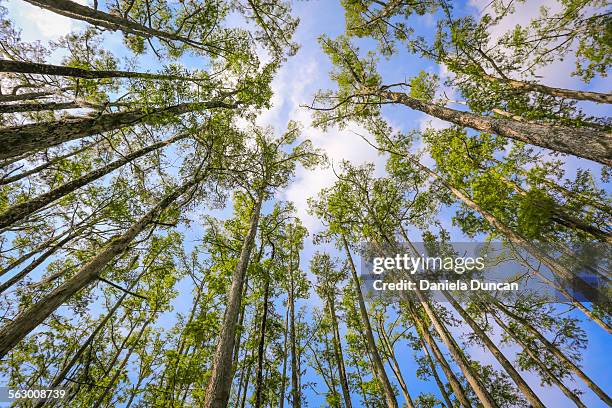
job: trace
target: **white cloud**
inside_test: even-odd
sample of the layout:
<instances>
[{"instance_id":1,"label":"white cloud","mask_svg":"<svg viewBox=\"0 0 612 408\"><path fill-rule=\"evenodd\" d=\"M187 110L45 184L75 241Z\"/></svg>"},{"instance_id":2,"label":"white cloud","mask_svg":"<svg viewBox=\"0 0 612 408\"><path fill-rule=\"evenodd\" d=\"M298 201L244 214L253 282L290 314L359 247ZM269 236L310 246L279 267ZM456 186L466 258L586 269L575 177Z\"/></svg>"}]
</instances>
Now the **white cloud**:
<instances>
[{"instance_id":1,"label":"white cloud","mask_svg":"<svg viewBox=\"0 0 612 408\"><path fill-rule=\"evenodd\" d=\"M303 126L302 138L311 140L313 145L326 153L330 161L337 170L341 160L347 160L356 165L372 162L376 165L377 176L383 175L385 160L383 156L379 156L377 151L358 135L367 136L367 131L355 125L343 130L333 128L326 131L312 127L311 110L302 106L310 103L315 92L326 85L322 78L326 78L328 67L321 63L327 60L317 46L305 50L301 50L299 54L282 67L272 84L274 93L272 100L273 107L259 115L257 122L261 125L271 125L280 133L286 128L288 120L299 121ZM336 178L331 167L308 171L301 168L297 170L295 179L288 188L280 193L281 198L295 203L297 215L312 233L322 229L319 220L308 214L307 198L317 196L320 190L333 184Z\"/></svg>"},{"instance_id":2,"label":"white cloud","mask_svg":"<svg viewBox=\"0 0 612 408\"><path fill-rule=\"evenodd\" d=\"M50 40L55 40L62 36L67 34L76 29L86 25L85 23L63 16L41 8L20 0L9 0L6 4L10 17L15 23L16 27L22 30L22 39L27 42L38 41L46 42ZM85 4L86 0L74 0L81 4Z\"/></svg>"}]
</instances>

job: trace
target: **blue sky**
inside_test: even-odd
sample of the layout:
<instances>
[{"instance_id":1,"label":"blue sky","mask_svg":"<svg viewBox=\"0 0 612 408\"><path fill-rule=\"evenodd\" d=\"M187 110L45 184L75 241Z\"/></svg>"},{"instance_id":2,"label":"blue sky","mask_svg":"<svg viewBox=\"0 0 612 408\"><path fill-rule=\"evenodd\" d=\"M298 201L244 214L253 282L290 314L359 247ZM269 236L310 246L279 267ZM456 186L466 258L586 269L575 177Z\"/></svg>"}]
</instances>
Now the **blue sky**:
<instances>
[{"instance_id":1,"label":"blue sky","mask_svg":"<svg viewBox=\"0 0 612 408\"><path fill-rule=\"evenodd\" d=\"M310 104L316 90L334 87L328 76L331 66L329 59L322 53L316 39L324 33L332 38L344 32L344 19L342 6L335 0L306 0L293 2L294 13L302 20L294 39L302 46L297 54L283 65L273 83L273 108L260 114L258 123L273 125L279 133L284 130L289 120L299 120L304 126L303 137L311 139L316 147L323 149L334 164L345 159L357 164L372 162L376 164L377 175L383 175L385 159L354 133L367 133L355 126L343 130L333 129L326 132L310 127L310 112L300 105ZM45 11L19 0L4 2L18 27L22 28L23 39L27 41L39 40L46 42L86 25ZM321 228L320 222L308 214L306 200L335 181L331 168L309 171L299 168L294 181L287 189L278 193L277 198L294 202L300 218L313 235ZM609 367L612 362L608 338L598 326L586 322L589 335L589 346L584 352L583 366L586 372L606 390L612 389ZM444 68L401 51L393 60L380 62L380 71L388 84L417 74L421 69L444 76ZM609 92L609 86L604 79L597 79L586 85L568 74L573 71L573 60L568 60L546 67L539 72L542 82L547 85ZM385 108L385 116L393 126L403 130L428 126L440 127L444 124L423 114L400 107ZM413 393L424 390L432 390L433 386L416 379L412 353L401 341L397 349L404 375ZM500 33L518 22L526 22L544 4L555 7L554 0L528 1L517 13L500 26ZM538 389L544 403L553 407L570 406L564 396L555 388ZM454 1L457 12L463 14L480 14L489 0ZM308 238L301 258L303 270L307 270L310 258L315 251L324 249L336 254L333 247L315 247ZM433 17L425 16L413 19L412 23L417 32L432 33ZM106 44L116 55L123 56L121 35L107 33ZM461 233L451 225L452 210L448 209L441 214L443 225L452 231L454 239L461 240ZM596 165L572 157L565 168L571 175L578 166L598 169ZM610 116L610 108L584 103L584 107L593 114ZM473 348L473 356L498 367L488 352ZM605 406L590 392L586 392L584 403L590 407ZM191 298L180 297L175 303L177 312L188 309ZM312 406L319 406L322 398L312 391L306 391ZM196 227L187 232L187 240L197 239L202 230ZM539 382L532 374L524 373L530 384L537 390ZM319 303L313 295L308 301L311 307ZM228 209L215 215L228 215L232 211ZM52 62L59 63L59 56L54 56ZM511 356L513 350L505 348L507 355ZM142 62L140 66L151 66Z\"/></svg>"}]
</instances>

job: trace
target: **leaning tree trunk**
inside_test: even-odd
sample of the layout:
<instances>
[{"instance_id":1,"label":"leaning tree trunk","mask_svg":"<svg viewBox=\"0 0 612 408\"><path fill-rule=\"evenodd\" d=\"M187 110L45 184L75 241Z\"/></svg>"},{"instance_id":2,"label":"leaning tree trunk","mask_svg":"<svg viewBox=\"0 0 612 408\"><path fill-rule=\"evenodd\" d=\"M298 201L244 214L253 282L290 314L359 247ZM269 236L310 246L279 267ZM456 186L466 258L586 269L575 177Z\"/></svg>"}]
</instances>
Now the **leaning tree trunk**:
<instances>
[{"instance_id":1,"label":"leaning tree trunk","mask_svg":"<svg viewBox=\"0 0 612 408\"><path fill-rule=\"evenodd\" d=\"M450 397L443 383L440 378L436 368L436 366L425 342L421 336L419 339L422 349L426 358L432 374L441 393L447 408L453 408L453 405L450 399Z\"/></svg>"},{"instance_id":2,"label":"leaning tree trunk","mask_svg":"<svg viewBox=\"0 0 612 408\"><path fill-rule=\"evenodd\" d=\"M157 80L197 81L197 79L190 78L177 75L169 75L141 72L113 70L91 70L64 66L30 62L24 61L16 61L0 59L0 72L34 74L73 77L91 79L118 78L135 78Z\"/></svg>"},{"instance_id":3,"label":"leaning tree trunk","mask_svg":"<svg viewBox=\"0 0 612 408\"><path fill-rule=\"evenodd\" d=\"M382 384L385 398L388 406L396 408L398 407L397 401L392 387L387 375L381 358L376 345L367 311L361 290L359 279L350 251L346 237L341 236L342 244L346 254L352 274L353 280L358 301L361 321L364 327L369 353L371 356L376 373Z\"/></svg>"},{"instance_id":4,"label":"leaning tree trunk","mask_svg":"<svg viewBox=\"0 0 612 408\"><path fill-rule=\"evenodd\" d=\"M208 408L225 408L228 401L232 375L232 353L234 346L236 331L236 325L238 320L242 298L243 285L250 256L254 244L263 198L263 192L259 192L257 200L254 204L248 231L242 246L240 257L232 276L232 283L228 297L224 320L213 361L211 377L207 389L203 407Z\"/></svg>"},{"instance_id":5,"label":"leaning tree trunk","mask_svg":"<svg viewBox=\"0 0 612 408\"><path fill-rule=\"evenodd\" d=\"M127 19L94 9L69 0L25 0L29 3L67 17L86 22L93 25L103 27L112 31L119 30L127 34L131 34L146 38L156 37L168 41L179 41L195 48L206 50L206 47L202 44L176 33L168 32L148 27Z\"/></svg>"},{"instance_id":6,"label":"leaning tree trunk","mask_svg":"<svg viewBox=\"0 0 612 408\"><path fill-rule=\"evenodd\" d=\"M612 399L591 379L573 362L551 342L534 327L529 321L514 313L495 299L494 302L499 310L500 310L509 317L520 323L543 344L547 350L561 361L572 371L603 401L608 405L612 407ZM496 317L495 312L491 313Z\"/></svg>"},{"instance_id":7,"label":"leaning tree trunk","mask_svg":"<svg viewBox=\"0 0 612 408\"><path fill-rule=\"evenodd\" d=\"M492 83L502 83L507 85L513 89L528 92L536 92L556 97L558 97L579 100L586 100L608 104L612 103L612 94L598 93L599 92L582 91L546 86L541 84L516 80L508 78L501 78L484 73L479 73L478 77Z\"/></svg>"},{"instance_id":8,"label":"leaning tree trunk","mask_svg":"<svg viewBox=\"0 0 612 408\"><path fill-rule=\"evenodd\" d=\"M181 186L166 196L156 205L137 221L123 234L108 241L104 249L79 270L76 274L28 308L19 313L15 318L0 329L0 359L4 357L12 348L76 293L95 282L99 275L110 262L127 249L133 240L150 225L154 222L158 215L166 209L184 193L199 182L203 177L199 176Z\"/></svg>"},{"instance_id":9,"label":"leaning tree trunk","mask_svg":"<svg viewBox=\"0 0 612 408\"><path fill-rule=\"evenodd\" d=\"M43 98L50 96L56 95L58 91L39 91L35 92L28 92L20 94L12 94L0 95L0 103L13 102L32 100ZM62 90L69 90L69 88L66 88Z\"/></svg>"},{"instance_id":10,"label":"leaning tree trunk","mask_svg":"<svg viewBox=\"0 0 612 408\"><path fill-rule=\"evenodd\" d=\"M148 327L155 317L155 313L153 313L146 321L141 328L135 339L134 338L133 346L129 348L129 350L124 357L121 363L114 374L101 395L93 405L93 408L99 408L110 391L115 384L121 374L125 368L137 344Z\"/></svg>"},{"instance_id":11,"label":"leaning tree trunk","mask_svg":"<svg viewBox=\"0 0 612 408\"><path fill-rule=\"evenodd\" d=\"M498 406L489 393L481 383L460 348L429 304L429 302L423 295L420 290L416 290L415 292L420 303L427 316L430 320L439 336L448 349L451 355L459 367L481 403L486 408L497 408Z\"/></svg>"},{"instance_id":12,"label":"leaning tree trunk","mask_svg":"<svg viewBox=\"0 0 612 408\"><path fill-rule=\"evenodd\" d=\"M541 361L541 357L535 354L533 350L519 338L515 334L495 313L491 312L491 314L496 322L507 334L511 336L516 343L523 348L523 349L533 361L546 375L552 383L556 384L563 393L579 408L587 408L585 404L581 401L579 397L566 386L563 383L557 376L556 374L551 372L549 368Z\"/></svg>"},{"instance_id":13,"label":"leaning tree trunk","mask_svg":"<svg viewBox=\"0 0 612 408\"><path fill-rule=\"evenodd\" d=\"M16 104L0 105L0 114L9 113L35 112L48 111L64 110L85 108L86 106L80 103L73 101L67 102L32 102ZM98 106L102 108L102 105Z\"/></svg>"},{"instance_id":14,"label":"leaning tree trunk","mask_svg":"<svg viewBox=\"0 0 612 408\"><path fill-rule=\"evenodd\" d=\"M436 358L441 365L446 377L450 384L452 389L460 404L464 408L471 408L472 405L466 395L462 385L457 378L438 346L433 337L412 304L410 299L407 300L408 309L418 333L420 333L420 337L430 346Z\"/></svg>"},{"instance_id":15,"label":"leaning tree trunk","mask_svg":"<svg viewBox=\"0 0 612 408\"><path fill-rule=\"evenodd\" d=\"M164 141L158 142L129 154L116 161L110 163L85 175L69 182L44 194L40 195L25 202L14 205L4 212L0 214L0 229L10 226L24 219L36 211L73 192L79 188L84 186L108 174L114 170L128 163L153 151L165 147L190 135L186 134L180 134Z\"/></svg>"},{"instance_id":16,"label":"leaning tree trunk","mask_svg":"<svg viewBox=\"0 0 612 408\"><path fill-rule=\"evenodd\" d=\"M168 115L180 115L194 110L224 108L234 109L239 104L230 104L220 101L211 101L199 103L185 103L155 110L141 109L124 112L105 113L95 117L64 118L56 121L36 123L10 127L0 129L0 159L10 158L26 153L40 150L73 140L96 134L102 133L147 122Z\"/></svg>"},{"instance_id":17,"label":"leaning tree trunk","mask_svg":"<svg viewBox=\"0 0 612 408\"><path fill-rule=\"evenodd\" d=\"M480 214L488 223L507 238L512 243L522 248L545 265L557 276L566 282L570 282L587 298L603 308L603 310L609 311L609 306L606 306L606 294L602 292L600 288L589 286L585 281L580 278L576 279L573 273L567 268L545 253L522 236L514 231L504 223L493 215L481 207L464 193L438 176L434 171L423 165L416 159L409 155L411 161L434 179L441 182L456 197L468 207Z\"/></svg>"},{"instance_id":18,"label":"leaning tree trunk","mask_svg":"<svg viewBox=\"0 0 612 408\"><path fill-rule=\"evenodd\" d=\"M66 376L85 351L88 348L95 338L102 330L106 324L119 308L127 296L129 291L133 289L139 281L144 272L143 272L132 282L127 291L122 294L113 307L91 333L79 348L72 356L69 362L65 364L59 373L54 378L50 386L52 388L58 387L64 380ZM34 408L39 408L43 404L39 404Z\"/></svg>"},{"instance_id":19,"label":"leaning tree trunk","mask_svg":"<svg viewBox=\"0 0 612 408\"><path fill-rule=\"evenodd\" d=\"M612 136L608 133L599 131L522 122L509 119L478 115L473 113L456 110L413 98L403 93L366 88L363 93L367 95L377 95L384 99L407 106L412 109L420 111L440 119L460 126L494 134L555 151L565 153L595 161L608 166L612 166Z\"/></svg>"},{"instance_id":20,"label":"leaning tree trunk","mask_svg":"<svg viewBox=\"0 0 612 408\"><path fill-rule=\"evenodd\" d=\"M545 408L544 404L543 404L535 393L508 359L504 355L490 338L478 325L464 309L454 298L449 292L443 291L444 296L467 323L478 337L489 350L512 379L514 381L518 388L525 396L533 408Z\"/></svg>"},{"instance_id":21,"label":"leaning tree trunk","mask_svg":"<svg viewBox=\"0 0 612 408\"><path fill-rule=\"evenodd\" d=\"M378 326L380 337L381 342L388 356L387 361L389 362L393 372L397 380L401 390L404 397L407 408L415 408L414 403L410 394L406 383L402 374L401 369L395 355L394 349L392 344L386 333L382 322L379 322Z\"/></svg>"},{"instance_id":22,"label":"leaning tree trunk","mask_svg":"<svg viewBox=\"0 0 612 408\"><path fill-rule=\"evenodd\" d=\"M97 145L97 142L93 142L79 148L71 151L63 155L55 157L48 161L29 170L24 171L18 174L12 176L4 177L0 179L0 185L5 185L17 181L34 174L38 173L56 163L73 156Z\"/></svg>"},{"instance_id":23,"label":"leaning tree trunk","mask_svg":"<svg viewBox=\"0 0 612 408\"><path fill-rule=\"evenodd\" d=\"M48 250L43 253L28 265L9 279L0 285L0 293L2 293L26 276L40 265L47 259L66 244L82 233L86 229L96 222L93 222L81 227L58 242L51 245Z\"/></svg>"}]
</instances>

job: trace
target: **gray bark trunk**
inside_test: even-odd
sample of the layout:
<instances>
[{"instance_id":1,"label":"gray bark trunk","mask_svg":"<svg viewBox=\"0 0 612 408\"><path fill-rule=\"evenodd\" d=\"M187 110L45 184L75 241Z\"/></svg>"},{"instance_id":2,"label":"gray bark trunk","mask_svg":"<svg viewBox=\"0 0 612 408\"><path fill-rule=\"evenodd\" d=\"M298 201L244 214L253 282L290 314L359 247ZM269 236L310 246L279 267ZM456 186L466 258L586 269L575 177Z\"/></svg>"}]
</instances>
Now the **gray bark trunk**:
<instances>
[{"instance_id":1,"label":"gray bark trunk","mask_svg":"<svg viewBox=\"0 0 612 408\"><path fill-rule=\"evenodd\" d=\"M103 250L86 264L72 277L28 308L19 313L15 318L0 329L0 359L4 357L15 345L32 331L73 295L94 282L110 261L126 250L135 237L151 224L159 214L173 203L176 199L201 180L201 176L184 184L165 197L127 230L124 234L109 241Z\"/></svg>"},{"instance_id":2,"label":"gray bark trunk","mask_svg":"<svg viewBox=\"0 0 612 408\"><path fill-rule=\"evenodd\" d=\"M369 350L377 376L380 380L382 384L386 402L389 407L398 408L396 397L387 375L381 358L376 345L367 311L361 290L360 284L355 265L354 265L348 244L344 236L341 236L342 243L345 250L352 274L355 290L359 305L360 317L365 330L365 334Z\"/></svg>"},{"instance_id":3,"label":"gray bark trunk","mask_svg":"<svg viewBox=\"0 0 612 408\"><path fill-rule=\"evenodd\" d=\"M491 133L555 151L572 155L601 163L608 166L612 166L612 135L601 131L545 125L515 121L510 119L479 115L452 109L413 98L403 93L379 90L365 90L386 99L463 127L467 127L481 131Z\"/></svg>"},{"instance_id":4,"label":"gray bark trunk","mask_svg":"<svg viewBox=\"0 0 612 408\"><path fill-rule=\"evenodd\" d=\"M350 394L344 361L341 340L338 327L338 323L335 308L335 301L332 295L330 293L327 300L332 324L333 338L334 352L338 369L340 383L346 408L352 408L352 403L350 398Z\"/></svg>"},{"instance_id":5,"label":"gray bark trunk","mask_svg":"<svg viewBox=\"0 0 612 408\"><path fill-rule=\"evenodd\" d=\"M565 364L603 401L609 406L612 406L612 399L574 363L562 352L533 326L530 322L514 313L497 301L494 302L500 310L508 316L520 323L541 342L546 348L549 351ZM494 317L496 317L495 313L493 312Z\"/></svg>"},{"instance_id":6,"label":"gray bark trunk","mask_svg":"<svg viewBox=\"0 0 612 408\"><path fill-rule=\"evenodd\" d=\"M492 313L492 315L497 324L512 337L515 342L519 345L540 368L549 378L554 383L555 383L568 398L573 401L578 408L587 408L578 397L578 396L565 386L555 374L550 372L550 371L541 361L540 357L534 354L534 353L522 340L515 336L511 329L505 325L505 324L496 314Z\"/></svg>"},{"instance_id":7,"label":"gray bark trunk","mask_svg":"<svg viewBox=\"0 0 612 408\"><path fill-rule=\"evenodd\" d=\"M268 310L269 292L270 285L269 278L263 278L266 280L265 285L263 303L263 309L258 348L258 363L256 373L256 383L255 406L256 408L260 408L262 405L263 377L263 366L265 354L265 336L267 321Z\"/></svg>"},{"instance_id":8,"label":"gray bark trunk","mask_svg":"<svg viewBox=\"0 0 612 408\"><path fill-rule=\"evenodd\" d=\"M512 88L518 90L532 92L537 92L557 97L579 100L586 100L608 104L612 103L612 95L610 94L586 91L581 91L547 86L540 84L515 80L508 78L500 78L486 74L481 74L478 76L490 82L500 82L510 86Z\"/></svg>"},{"instance_id":9,"label":"gray bark trunk","mask_svg":"<svg viewBox=\"0 0 612 408\"><path fill-rule=\"evenodd\" d=\"M156 80L174 80L193 81L193 79L176 75L169 75L141 72L113 70L92 70L56 65L38 63L23 61L16 61L0 59L0 72L20 73L46 75L73 77L91 79L118 78L136 78Z\"/></svg>"},{"instance_id":10,"label":"gray bark trunk","mask_svg":"<svg viewBox=\"0 0 612 408\"><path fill-rule=\"evenodd\" d=\"M513 380L517 386L533 407L541 408L545 408L544 404L543 404L535 393L508 359L504 355L489 337L454 298L449 292L443 291L445 297L459 313L464 320L465 320L474 332Z\"/></svg>"},{"instance_id":11,"label":"gray bark trunk","mask_svg":"<svg viewBox=\"0 0 612 408\"><path fill-rule=\"evenodd\" d=\"M212 373L207 389L203 407L208 408L225 408L229 399L232 374L232 352L234 348L236 330L242 298L242 292L245 276L256 235L264 193L260 193L254 206L250 221L250 225L241 250L240 257L232 276L232 283L228 297L224 320L212 366Z\"/></svg>"},{"instance_id":12,"label":"gray bark trunk","mask_svg":"<svg viewBox=\"0 0 612 408\"><path fill-rule=\"evenodd\" d=\"M57 121L37 123L4 128L0 129L0 159L10 158L26 153L43 149L69 141L142 123L147 123L147 121L167 115L181 115L188 112L201 109L234 108L238 105L217 101L209 101L211 102L181 104L151 111L144 109L139 109L125 112L105 113L96 117L65 118Z\"/></svg>"},{"instance_id":13,"label":"gray bark trunk","mask_svg":"<svg viewBox=\"0 0 612 408\"><path fill-rule=\"evenodd\" d=\"M0 215L0 229L10 226L17 222L23 220L28 216L80 188L108 174L114 170L144 155L153 151L164 147L179 140L186 138L189 134L181 134L168 139L154 144L127 155L122 158L67 183L46 193L22 203L14 205Z\"/></svg>"},{"instance_id":14,"label":"gray bark trunk","mask_svg":"<svg viewBox=\"0 0 612 408\"><path fill-rule=\"evenodd\" d=\"M25 0L31 4L70 18L83 21L93 25L103 27L112 31L119 30L127 34L131 34L146 38L156 37L163 40L170 41L179 41L195 48L206 49L200 43L175 33L167 32L145 26L130 20L91 8L69 0Z\"/></svg>"}]
</instances>

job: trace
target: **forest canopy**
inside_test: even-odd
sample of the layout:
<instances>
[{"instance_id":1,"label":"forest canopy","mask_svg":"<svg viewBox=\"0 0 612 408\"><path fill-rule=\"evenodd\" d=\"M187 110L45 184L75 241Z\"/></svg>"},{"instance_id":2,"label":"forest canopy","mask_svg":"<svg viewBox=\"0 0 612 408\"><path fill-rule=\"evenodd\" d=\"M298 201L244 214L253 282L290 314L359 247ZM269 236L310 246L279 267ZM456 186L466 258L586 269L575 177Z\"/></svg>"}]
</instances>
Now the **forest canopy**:
<instances>
[{"instance_id":1,"label":"forest canopy","mask_svg":"<svg viewBox=\"0 0 612 408\"><path fill-rule=\"evenodd\" d=\"M612 19L609 2L598 0L384 0L265 0L0 0L0 406L40 407L406 407L411 408L612 407L610 365L612 245L612 97L608 80L612 51ZM460 260L465 279L486 279L484 270L505 269L503 281L478 289L403 290L390 296L372 294L369 264L402 257ZM386 282L419 280L415 269L386 266L373 272ZM465 259L479 259L479 268L465 268ZM442 273L426 265L418 272Z\"/></svg>"}]
</instances>

